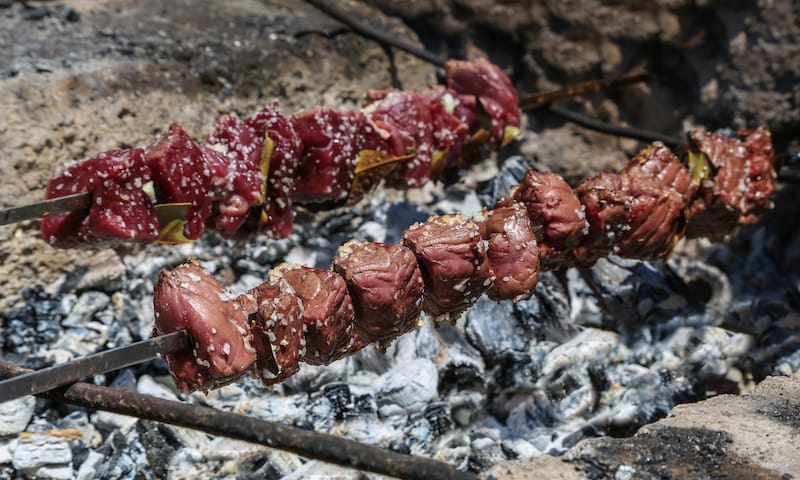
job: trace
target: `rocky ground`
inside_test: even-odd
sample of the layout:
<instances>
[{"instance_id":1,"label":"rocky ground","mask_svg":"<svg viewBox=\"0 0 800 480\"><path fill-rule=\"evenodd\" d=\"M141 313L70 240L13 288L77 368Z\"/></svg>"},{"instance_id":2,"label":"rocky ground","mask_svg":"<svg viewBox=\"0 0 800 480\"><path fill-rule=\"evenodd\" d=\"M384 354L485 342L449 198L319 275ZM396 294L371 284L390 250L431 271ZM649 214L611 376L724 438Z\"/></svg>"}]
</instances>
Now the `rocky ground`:
<instances>
[{"instance_id":1,"label":"rocky ground","mask_svg":"<svg viewBox=\"0 0 800 480\"><path fill-rule=\"evenodd\" d=\"M421 88L436 81L436 69L405 54L387 50L356 35L302 2L245 0L197 3L186 0L22 2L0 0L0 141L0 208L40 200L48 178L57 166L103 150L144 144L175 121L196 137L202 137L222 113L249 113L276 97L289 112L321 105L356 105L368 88ZM644 2L437 0L431 2L367 0L345 2L360 17L447 56L487 56L504 67L524 92L540 91L644 68L654 74L653 82L566 103L568 107L614 123L625 123L677 136L693 125L736 128L767 122L774 132L779 154L798 147L800 118L800 4L791 0L726 2L667 0ZM637 473L661 475L660 464L675 477L702 478L721 473L742 477L800 475L797 465L783 460L782 447L797 439L797 403L788 400L779 414L786 427L769 436L775 448L770 454L747 450L763 438L738 434L731 423L721 422L718 429L700 430L703 408L723 409L758 426L773 405L781 380L774 380L749 397L713 399L626 439L596 439L579 444L562 460L539 460L591 478L638 478ZM97 272L94 277L75 280L76 289L96 287L115 274L94 267L105 265L113 269L120 257L141 252L140 246L96 251L54 251L38 238L37 222L0 227L0 322L19 299L22 286L49 285L63 273ZM502 154L522 153L576 181L595 171L619 167L640 144L587 131L540 112L530 114L523 138ZM797 189L786 183L776 201L778 209L766 222L782 241L764 248L765 254L784 259L782 274L796 272L800 264L796 225L784 219L795 218ZM711 254L710 261L722 270L735 268L747 255L752 237L735 238L728 256L716 255L701 243L683 246L684 255ZM649 449L687 437L706 450L644 459ZM721 467L691 472L668 467L697 460ZM757 288L767 288L777 277L752 278ZM800 396L796 388L787 383L785 396ZM506 473L502 465L493 473L499 478ZM733 285L734 294L749 286ZM797 284L787 290L797 296Z\"/></svg>"}]
</instances>

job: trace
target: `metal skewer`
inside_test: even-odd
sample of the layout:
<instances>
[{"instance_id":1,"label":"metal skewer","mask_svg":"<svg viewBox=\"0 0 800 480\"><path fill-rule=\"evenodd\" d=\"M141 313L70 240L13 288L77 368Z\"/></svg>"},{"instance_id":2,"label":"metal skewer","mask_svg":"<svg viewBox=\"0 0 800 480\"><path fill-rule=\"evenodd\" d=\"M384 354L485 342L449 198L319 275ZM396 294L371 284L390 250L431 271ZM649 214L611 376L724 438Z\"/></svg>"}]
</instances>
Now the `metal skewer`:
<instances>
[{"instance_id":1,"label":"metal skewer","mask_svg":"<svg viewBox=\"0 0 800 480\"><path fill-rule=\"evenodd\" d=\"M0 403L29 395L34 395L76 382L87 377L120 369L154 359L156 355L168 353L189 347L188 336L183 330L155 337L149 339L80 358L71 361L24 374L7 380L0 381Z\"/></svg>"},{"instance_id":2,"label":"metal skewer","mask_svg":"<svg viewBox=\"0 0 800 480\"><path fill-rule=\"evenodd\" d=\"M47 216L71 211L88 209L91 205L92 196L89 192L85 192L42 201L22 206L8 208L0 210L0 226L23 221L43 218Z\"/></svg>"}]
</instances>

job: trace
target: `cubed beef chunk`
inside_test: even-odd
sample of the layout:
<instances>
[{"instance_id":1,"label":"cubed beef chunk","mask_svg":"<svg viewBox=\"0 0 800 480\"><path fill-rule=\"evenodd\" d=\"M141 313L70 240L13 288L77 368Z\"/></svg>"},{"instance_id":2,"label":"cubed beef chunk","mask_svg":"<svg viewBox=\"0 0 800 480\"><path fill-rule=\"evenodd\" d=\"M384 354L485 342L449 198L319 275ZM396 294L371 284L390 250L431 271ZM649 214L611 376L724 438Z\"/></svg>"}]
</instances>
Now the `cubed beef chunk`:
<instances>
[{"instance_id":1,"label":"cubed beef chunk","mask_svg":"<svg viewBox=\"0 0 800 480\"><path fill-rule=\"evenodd\" d=\"M299 370L299 361L305 351L305 341L303 322L303 304L289 284L276 272L271 272L269 281L258 285L249 292L257 308L256 319L250 324L254 337L254 344L258 354L256 373L264 385L272 385L284 381Z\"/></svg>"},{"instance_id":2,"label":"cubed beef chunk","mask_svg":"<svg viewBox=\"0 0 800 480\"><path fill-rule=\"evenodd\" d=\"M537 236L541 269L552 270L568 266L571 250L580 243L588 229L583 206L572 189L561 176L551 172L539 172L530 169L526 174L522 183L512 189L511 199L524 205Z\"/></svg>"},{"instance_id":3,"label":"cubed beef chunk","mask_svg":"<svg viewBox=\"0 0 800 480\"><path fill-rule=\"evenodd\" d=\"M689 208L689 221L686 232L688 238L706 237L715 241L720 241L733 232L738 223L740 216L745 212L748 190L749 170L746 157L747 150L742 141L724 134L697 130L689 134L693 145L710 163L709 173L706 178L702 179L693 203Z\"/></svg>"},{"instance_id":4,"label":"cubed beef chunk","mask_svg":"<svg viewBox=\"0 0 800 480\"><path fill-rule=\"evenodd\" d=\"M770 132L764 125L751 130L741 130L736 133L742 137L745 148L749 174L744 213L739 218L739 225L745 225L752 224L758 221L760 217L771 205L771 197L774 193L776 188L775 156Z\"/></svg>"},{"instance_id":5,"label":"cubed beef chunk","mask_svg":"<svg viewBox=\"0 0 800 480\"><path fill-rule=\"evenodd\" d=\"M354 311L347 285L342 277L331 271L293 265L283 264L275 270L289 283L303 303L303 319L306 342L305 355L300 359L307 363L317 365L326 365L343 356L347 351L354 320Z\"/></svg>"},{"instance_id":6,"label":"cubed beef chunk","mask_svg":"<svg viewBox=\"0 0 800 480\"><path fill-rule=\"evenodd\" d=\"M266 188L266 198L263 210L266 215L265 222L262 222L261 230L271 237L284 238L291 234L295 215L292 206L292 200L295 189L295 177L303 146L293 127L291 122L281 111L277 103L273 103L246 120L248 124L257 130L262 137L266 136L272 144L261 154L268 156L268 168Z\"/></svg>"},{"instance_id":7,"label":"cubed beef chunk","mask_svg":"<svg viewBox=\"0 0 800 480\"><path fill-rule=\"evenodd\" d=\"M295 199L307 202L324 202L344 200L349 192L362 141L362 133L365 120L364 114L359 111L341 112L326 108L320 108L298 114L292 117L292 124L303 146L303 151L297 170L295 189Z\"/></svg>"},{"instance_id":8,"label":"cubed beef chunk","mask_svg":"<svg viewBox=\"0 0 800 480\"><path fill-rule=\"evenodd\" d=\"M169 271L161 271L154 293L155 326L154 335L167 334L181 329L186 330L190 340L190 348L165 355L165 359L178 388L182 391L187 392L198 389L207 391L237 380L256 360L256 354L245 308L232 296L206 271L197 264L189 262Z\"/></svg>"},{"instance_id":9,"label":"cubed beef chunk","mask_svg":"<svg viewBox=\"0 0 800 480\"><path fill-rule=\"evenodd\" d=\"M379 341L389 341L415 328L423 301L424 283L416 258L410 249L398 245L373 242L362 242L351 240L339 248L338 254L333 261L333 269L345 279L352 298L355 311L355 327L359 332L359 336L368 343Z\"/></svg>"},{"instance_id":10,"label":"cubed beef chunk","mask_svg":"<svg viewBox=\"0 0 800 480\"><path fill-rule=\"evenodd\" d=\"M654 142L643 149L629 162L623 173L632 177L653 179L661 185L672 188L683 197L689 199L693 197L698 187L698 182L693 179L689 171L680 160L667 146L660 142Z\"/></svg>"},{"instance_id":11,"label":"cubed beef chunk","mask_svg":"<svg viewBox=\"0 0 800 480\"><path fill-rule=\"evenodd\" d=\"M489 298L496 300L522 300L530 297L538 281L539 269L539 257L537 244L525 206L515 202L510 205L497 208L489 213L486 219L481 223L482 236L488 240L487 258L494 276L494 281L488 291Z\"/></svg>"},{"instance_id":12,"label":"cubed beef chunk","mask_svg":"<svg viewBox=\"0 0 800 480\"><path fill-rule=\"evenodd\" d=\"M85 160L68 165L59 171L50 181L47 189L46 198L55 198L77 193L88 192L92 193L92 204L89 210L80 210L44 217L41 227L43 238L52 246L67 248L84 244L116 239L151 242L158 238L159 226L153 203L143 189L152 177L142 149L108 151Z\"/></svg>"},{"instance_id":13,"label":"cubed beef chunk","mask_svg":"<svg viewBox=\"0 0 800 480\"><path fill-rule=\"evenodd\" d=\"M671 187L662 185L656 179L622 174L600 173L577 186L576 191L585 208L589 231L585 239L574 251L576 265L582 268L590 267L600 258L613 254L628 258L643 259L662 258L669 254L677 242L685 224L685 199Z\"/></svg>"},{"instance_id":14,"label":"cubed beef chunk","mask_svg":"<svg viewBox=\"0 0 800 480\"><path fill-rule=\"evenodd\" d=\"M202 233L206 222L211 214L213 185L228 177L228 162L221 153L197 143L178 125L172 125L169 131L161 135L148 150L147 161L150 166L158 204L190 202L187 214L186 224L183 229L183 235L190 240L197 239Z\"/></svg>"},{"instance_id":15,"label":"cubed beef chunk","mask_svg":"<svg viewBox=\"0 0 800 480\"><path fill-rule=\"evenodd\" d=\"M455 319L465 310L469 308L486 290L492 282L491 271L486 260L486 249L478 225L462 214L450 214L430 217L427 221L413 225L404 232L403 243L415 253L419 262L426 287L424 297L423 310L434 318Z\"/></svg>"},{"instance_id":16,"label":"cubed beef chunk","mask_svg":"<svg viewBox=\"0 0 800 480\"><path fill-rule=\"evenodd\" d=\"M212 179L210 194L212 200L218 201L218 211L214 222L216 230L225 237L233 236L249 216L251 207L260 203L263 181L260 164L264 143L264 133L260 132L236 116L228 115L221 118L206 141L210 148L222 154L227 161L226 177Z\"/></svg>"},{"instance_id":17,"label":"cubed beef chunk","mask_svg":"<svg viewBox=\"0 0 800 480\"><path fill-rule=\"evenodd\" d=\"M521 119L518 97L516 91L507 75L496 65L485 59L476 59L471 61L449 60L445 66L448 87L461 94L476 96L480 104L491 120L491 130L489 140L494 146L501 146L506 144L518 135Z\"/></svg>"}]
</instances>

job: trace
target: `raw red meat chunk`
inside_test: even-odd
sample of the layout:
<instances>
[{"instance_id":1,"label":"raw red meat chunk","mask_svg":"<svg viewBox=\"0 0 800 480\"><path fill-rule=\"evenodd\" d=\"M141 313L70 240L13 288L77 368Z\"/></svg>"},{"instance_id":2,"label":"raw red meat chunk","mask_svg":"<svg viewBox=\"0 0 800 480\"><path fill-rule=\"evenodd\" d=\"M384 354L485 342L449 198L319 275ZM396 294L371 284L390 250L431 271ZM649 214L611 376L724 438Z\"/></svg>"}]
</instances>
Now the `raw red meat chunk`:
<instances>
[{"instance_id":1,"label":"raw red meat chunk","mask_svg":"<svg viewBox=\"0 0 800 480\"><path fill-rule=\"evenodd\" d=\"M319 202L343 200L348 196L362 141L362 133L365 122L364 114L359 111L341 112L326 108L321 108L292 116L292 124L303 146L302 156L297 170L295 188L295 199L308 202Z\"/></svg>"},{"instance_id":2,"label":"raw red meat chunk","mask_svg":"<svg viewBox=\"0 0 800 480\"><path fill-rule=\"evenodd\" d=\"M302 145L289 119L282 114L277 103L264 108L245 121L257 131L262 138L266 135L272 141L266 187L266 198L264 209L267 217L266 221L261 230L270 236L280 238L288 237L291 233L295 214L291 204L295 188L295 176L302 149Z\"/></svg>"},{"instance_id":3,"label":"raw red meat chunk","mask_svg":"<svg viewBox=\"0 0 800 480\"><path fill-rule=\"evenodd\" d=\"M260 164L264 143L264 134L236 116L228 115L221 118L206 142L212 149L222 154L227 161L227 169L225 177L212 177L210 196L219 203L217 214L214 219L215 227L220 234L227 237L233 236L249 216L251 207L260 203L263 181Z\"/></svg>"},{"instance_id":4,"label":"raw red meat chunk","mask_svg":"<svg viewBox=\"0 0 800 480\"><path fill-rule=\"evenodd\" d=\"M397 245L372 242L360 242L351 240L340 247L333 261L333 270L345 279L355 308L355 327L360 338L367 343L378 341L388 341L410 331L416 327L423 300L424 283L416 258L410 249Z\"/></svg>"},{"instance_id":5,"label":"raw red meat chunk","mask_svg":"<svg viewBox=\"0 0 800 480\"><path fill-rule=\"evenodd\" d=\"M694 202L690 207L688 224L686 234L689 238L706 237L715 241L720 241L734 230L740 218L747 209L748 183L750 172L746 156L747 150L743 142L735 138L719 133L697 130L690 133L691 140L695 147L706 156L711 165L710 177L701 181Z\"/></svg>"},{"instance_id":6,"label":"raw red meat chunk","mask_svg":"<svg viewBox=\"0 0 800 480\"><path fill-rule=\"evenodd\" d=\"M363 108L369 124L381 140L377 146L372 148L400 157L410 154L416 154L411 158L404 161L398 174L386 180L389 185L405 188L423 186L431 177L431 160L434 149L433 140L433 128L431 115L432 97L423 93L398 91L371 92L368 99L370 103Z\"/></svg>"},{"instance_id":7,"label":"raw red meat chunk","mask_svg":"<svg viewBox=\"0 0 800 480\"><path fill-rule=\"evenodd\" d=\"M155 328L154 335L161 335L184 329L189 334L191 348L165 355L165 360L180 391L188 392L199 389L207 391L237 380L256 360L256 352L248 325L246 309L217 282L210 274L195 263L186 263L170 271L161 271L154 293Z\"/></svg>"},{"instance_id":8,"label":"raw red meat chunk","mask_svg":"<svg viewBox=\"0 0 800 480\"><path fill-rule=\"evenodd\" d=\"M150 169L145 162L144 150L139 149L108 151L83 161L66 166L50 180L45 198L55 198L82 192L92 192L92 204L89 210L73 211L43 218L41 227L43 238L52 246L67 248L88 243L95 243L102 240L122 238L142 242L152 242L159 236L159 227L152 201L142 189L151 179Z\"/></svg>"},{"instance_id":9,"label":"raw red meat chunk","mask_svg":"<svg viewBox=\"0 0 800 480\"><path fill-rule=\"evenodd\" d=\"M189 240L196 240L203 231L205 223L211 214L213 185L220 185L228 175L228 166L225 156L214 150L198 144L178 125L172 125L169 132L162 135L148 150L147 159L152 171L152 176L158 203L192 203L188 209L187 221L182 234Z\"/></svg>"},{"instance_id":10,"label":"raw red meat chunk","mask_svg":"<svg viewBox=\"0 0 800 480\"><path fill-rule=\"evenodd\" d=\"M431 118L433 129L433 153L431 165L431 175L433 179L441 179L447 169L458 166L464 144L469 143L475 122L475 97L470 95L461 95L453 90L438 85L427 93L431 98Z\"/></svg>"},{"instance_id":11,"label":"raw red meat chunk","mask_svg":"<svg viewBox=\"0 0 800 480\"><path fill-rule=\"evenodd\" d=\"M498 66L485 59L477 59L470 61L449 60L445 66L448 87L461 94L472 95L476 96L480 104L491 119L491 130L489 140L494 146L502 146L508 143L518 134L521 120L521 115L517 93L510 80Z\"/></svg>"},{"instance_id":12,"label":"raw red meat chunk","mask_svg":"<svg viewBox=\"0 0 800 480\"><path fill-rule=\"evenodd\" d=\"M486 290L492 282L491 271L486 260L486 249L478 226L463 214L450 214L439 216L433 216L423 223L414 224L404 233L403 241L417 256L426 286L424 297L423 310L435 318L456 319L460 313L469 308Z\"/></svg>"}]
</instances>

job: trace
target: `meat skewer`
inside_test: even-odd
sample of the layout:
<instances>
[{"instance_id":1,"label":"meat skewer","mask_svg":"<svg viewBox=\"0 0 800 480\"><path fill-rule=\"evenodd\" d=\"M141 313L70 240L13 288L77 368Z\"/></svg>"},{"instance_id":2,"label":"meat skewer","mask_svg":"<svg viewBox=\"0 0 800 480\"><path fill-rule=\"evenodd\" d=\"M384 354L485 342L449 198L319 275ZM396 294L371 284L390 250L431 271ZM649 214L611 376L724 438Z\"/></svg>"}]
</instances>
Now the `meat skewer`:
<instances>
[{"instance_id":1,"label":"meat skewer","mask_svg":"<svg viewBox=\"0 0 800 480\"><path fill-rule=\"evenodd\" d=\"M244 237L258 233L274 237L289 236L294 218L293 201L319 208L355 202L382 180L397 188L418 187L464 165L469 152L480 146L499 149L519 133L520 113L516 93L508 77L498 67L483 59L470 62L451 61L447 67L448 87L437 86L421 92L375 91L368 93L363 109L346 111L319 108L286 117L275 102L246 119L230 115L222 117L203 143L194 141L179 125L174 125L145 148L112 150L64 167L49 182L46 197L51 199L86 193L92 195L89 207L45 217L42 222L42 235L49 244L63 248L119 240L143 242L179 243L196 240L207 227L226 237Z\"/></svg>"},{"instance_id":2,"label":"meat skewer","mask_svg":"<svg viewBox=\"0 0 800 480\"><path fill-rule=\"evenodd\" d=\"M436 215L404 231L402 245L351 240L340 247L330 270L283 264L269 271L269 280L239 297L229 293L196 263L189 262L161 274L155 289L155 336L186 329L192 347L164 356L180 391L208 390L234 381L249 370L266 385L278 384L298 371L300 362L323 365L352 354L373 342L383 349L391 341L417 327L421 311L439 320L453 320L485 293L493 300L516 300L530 297L541 269L584 268L609 255L650 260L667 257L696 217L702 218L704 229L721 236L724 229L749 224L768 205L774 182L773 156L768 130L761 128L739 132L740 138L695 131L693 137L702 138L689 169L661 143L654 143L638 154L621 173L599 173L572 190L557 174L528 171L522 184L473 221L460 214ZM733 170L730 165L749 164L748 169ZM716 176L708 175L712 165L718 169ZM708 209L718 210L711 217L703 214ZM740 175L735 183L727 175Z\"/></svg>"},{"instance_id":3,"label":"meat skewer","mask_svg":"<svg viewBox=\"0 0 800 480\"><path fill-rule=\"evenodd\" d=\"M351 354L374 342L380 347L416 327L418 314L423 311L438 321L452 321L484 294L497 301L527 298L535 286L539 271L590 266L601 257L614 254L636 259L665 259L698 216L704 222L693 233L713 232L720 239L738 225L750 225L769 207L775 179L773 150L768 131L763 127L738 132L735 137L698 131L691 136L702 139L684 163L659 141L643 149L620 174L600 173L573 189L557 174L532 171L494 208L473 221L461 214L437 215L404 231L402 245L350 241L341 247L330 271L283 264L269 272L269 280L246 294L233 296L197 265L190 263L161 274L154 296L156 319L155 337L145 342L164 355L181 390L210 389L230 382L251 369L268 385L283 381L298 370L300 361L321 366ZM38 393L74 381L74 377L57 378L46 369L27 378L0 382L0 402L24 394L35 382ZM115 370L114 349L96 355L98 362L92 373ZM169 347L159 341L172 332L185 332L189 347L182 341ZM705 209L714 209L714 216L704 215ZM69 364L55 367L70 372Z\"/></svg>"}]
</instances>

